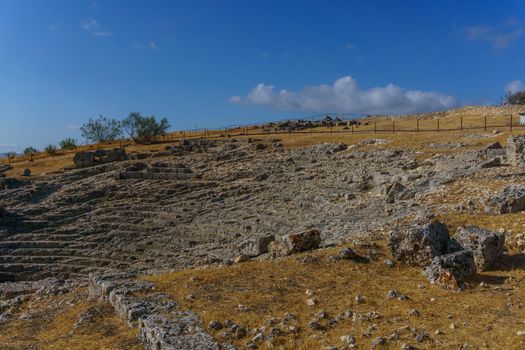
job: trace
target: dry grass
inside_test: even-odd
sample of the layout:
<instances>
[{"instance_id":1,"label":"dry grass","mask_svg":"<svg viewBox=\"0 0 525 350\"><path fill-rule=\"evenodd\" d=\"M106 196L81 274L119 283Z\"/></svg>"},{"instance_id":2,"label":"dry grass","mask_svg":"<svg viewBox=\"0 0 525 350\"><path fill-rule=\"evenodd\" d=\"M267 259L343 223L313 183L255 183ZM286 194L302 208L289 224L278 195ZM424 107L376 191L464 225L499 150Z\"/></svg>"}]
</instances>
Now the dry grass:
<instances>
[{"instance_id":1,"label":"dry grass","mask_svg":"<svg viewBox=\"0 0 525 350\"><path fill-rule=\"evenodd\" d=\"M101 349L114 350L119 349L126 350L143 349L136 337L136 331L128 327L120 318L116 316L111 306L93 301L79 301L78 297L67 294L49 297L39 300L32 300L25 302L17 312L12 320L0 324L0 350L39 349L70 349L97 350ZM95 316L76 328L74 326L82 314L89 310L93 311ZM30 315L30 317L20 318L21 315Z\"/></svg>"},{"instance_id":2,"label":"dry grass","mask_svg":"<svg viewBox=\"0 0 525 350\"><path fill-rule=\"evenodd\" d=\"M193 310L207 323L212 320L231 320L250 329L264 325L264 320L275 317L280 320L287 311L297 316L300 332L280 338L280 344L289 349L319 349L325 346L340 346L340 335L353 334L360 348L368 348L373 337L390 335L395 330L407 325L419 329L426 330L432 337L444 343L443 348L456 349L465 342L475 348L500 349L524 349L525 341L516 336L516 331L525 329L525 311L521 307L521 301L525 296L523 279L525 274L522 270L510 268L521 256L508 257L503 264L491 272L480 275L478 280L473 282L473 287L462 293L448 291L428 284L419 269L407 267L388 268L382 263L383 258L369 264L360 264L348 261L329 262L328 255L337 253L337 249L328 249L277 260L246 263L223 268L211 268L177 272L146 278L156 283L159 290L169 293L185 308ZM320 331L312 331L307 326L308 321L321 309L334 316L348 310L361 313L376 311L383 316L380 320L358 323L345 319L335 327ZM398 290L411 298L407 301L386 299L387 291L392 289ZM313 307L307 306L306 289L314 290L319 304ZM378 328L369 339L362 335L373 322ZM365 296L364 304L356 304L354 297L359 293ZM409 316L408 311L413 308L418 309L422 316ZM391 348L399 348L401 342L417 343L410 338L396 344L390 343ZM489 288L475 287L480 280L490 284ZM433 347L430 342L416 345L421 349ZM239 303L248 307L248 311L239 311ZM190 293L197 298L193 302L186 298ZM444 335L433 335L437 329L444 331ZM242 345L249 340L238 340L235 345ZM311 262L306 263L299 260L307 257ZM503 283L509 277L515 278L511 282ZM449 329L451 323L457 325L456 329ZM426 285L424 289L417 288L419 284Z\"/></svg>"}]
</instances>

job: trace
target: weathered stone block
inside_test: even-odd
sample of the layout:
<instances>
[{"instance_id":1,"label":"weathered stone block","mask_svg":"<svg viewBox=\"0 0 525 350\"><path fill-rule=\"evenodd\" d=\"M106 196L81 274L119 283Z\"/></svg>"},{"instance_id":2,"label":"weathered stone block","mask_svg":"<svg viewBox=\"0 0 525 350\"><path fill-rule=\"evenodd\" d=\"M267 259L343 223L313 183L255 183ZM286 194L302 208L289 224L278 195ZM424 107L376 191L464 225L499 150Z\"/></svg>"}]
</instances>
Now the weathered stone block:
<instances>
[{"instance_id":1,"label":"weathered stone block","mask_svg":"<svg viewBox=\"0 0 525 350\"><path fill-rule=\"evenodd\" d=\"M86 167L95 165L95 153L93 152L77 152L74 156L73 161L75 166L80 167Z\"/></svg>"},{"instance_id":2,"label":"weathered stone block","mask_svg":"<svg viewBox=\"0 0 525 350\"><path fill-rule=\"evenodd\" d=\"M416 266L425 266L431 262L434 257L448 253L449 249L450 238L448 230L444 224L438 221L430 221L426 222L418 222L408 225L399 226L390 232L388 240L388 246L393 256L398 260L406 264Z\"/></svg>"},{"instance_id":3,"label":"weathered stone block","mask_svg":"<svg viewBox=\"0 0 525 350\"><path fill-rule=\"evenodd\" d=\"M472 251L476 266L479 271L484 271L498 261L503 256L505 240L505 235L496 233L492 231L473 226L467 227L459 227L456 234L455 239L464 249Z\"/></svg>"},{"instance_id":4,"label":"weathered stone block","mask_svg":"<svg viewBox=\"0 0 525 350\"><path fill-rule=\"evenodd\" d=\"M471 277L476 273L476 267L472 251L462 251L435 257L430 265L426 267L424 273L431 284L437 284L446 289L459 290L464 289L466 280Z\"/></svg>"},{"instance_id":5,"label":"weathered stone block","mask_svg":"<svg viewBox=\"0 0 525 350\"><path fill-rule=\"evenodd\" d=\"M296 253L317 249L321 242L320 230L312 229L299 233L291 234L279 237L274 241L270 242L268 249L270 254L275 257L278 256L284 256Z\"/></svg>"}]
</instances>

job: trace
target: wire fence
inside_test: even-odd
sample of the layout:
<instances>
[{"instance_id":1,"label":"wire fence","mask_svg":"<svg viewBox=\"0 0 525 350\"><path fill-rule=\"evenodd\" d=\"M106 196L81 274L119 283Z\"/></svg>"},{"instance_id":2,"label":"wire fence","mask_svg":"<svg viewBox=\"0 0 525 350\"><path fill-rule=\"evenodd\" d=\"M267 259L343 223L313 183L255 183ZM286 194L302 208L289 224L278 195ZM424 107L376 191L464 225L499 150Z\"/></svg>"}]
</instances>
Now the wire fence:
<instances>
[{"instance_id":1,"label":"wire fence","mask_svg":"<svg viewBox=\"0 0 525 350\"><path fill-rule=\"evenodd\" d=\"M205 128L181 131L157 137L157 142L173 142L181 139L204 138L215 138L249 136L255 136L287 134L368 134L389 133L393 134L401 133L438 132L455 132L481 130L485 132L496 129L499 131L519 129L525 129L525 124L521 123L520 119L512 115L505 115L501 116L479 116L459 117L444 119L413 118L400 120L395 117L385 117L366 120L358 120L354 117L350 119L341 117L327 121L320 120L315 123L307 123L308 118L261 124L256 124L210 129Z\"/></svg>"}]
</instances>

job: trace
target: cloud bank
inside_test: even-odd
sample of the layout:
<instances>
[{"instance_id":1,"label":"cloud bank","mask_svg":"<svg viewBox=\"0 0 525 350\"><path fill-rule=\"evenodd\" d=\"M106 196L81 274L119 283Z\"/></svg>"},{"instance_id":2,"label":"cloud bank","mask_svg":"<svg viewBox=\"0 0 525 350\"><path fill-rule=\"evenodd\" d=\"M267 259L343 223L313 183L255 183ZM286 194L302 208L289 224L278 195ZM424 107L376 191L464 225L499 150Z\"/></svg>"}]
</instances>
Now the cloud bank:
<instances>
[{"instance_id":1,"label":"cloud bank","mask_svg":"<svg viewBox=\"0 0 525 350\"><path fill-rule=\"evenodd\" d=\"M104 29L102 25L97 21L93 19L89 19L81 22L81 28L88 32L89 33L94 36L103 37L113 36L111 35L113 34L109 31Z\"/></svg>"},{"instance_id":2,"label":"cloud bank","mask_svg":"<svg viewBox=\"0 0 525 350\"><path fill-rule=\"evenodd\" d=\"M486 42L495 50L501 50L507 48L512 43L520 38L525 32L525 27L517 20L512 18L499 25L494 26L482 25L466 27L462 29L462 33L465 39L469 41Z\"/></svg>"},{"instance_id":3,"label":"cloud bank","mask_svg":"<svg viewBox=\"0 0 525 350\"><path fill-rule=\"evenodd\" d=\"M350 76L345 76L338 79L331 85L324 84L315 86L308 86L296 92L284 89L277 91L275 86L261 83L256 86L245 96L233 96L228 100L232 103L250 105L265 106L281 110L293 111L357 113L378 114L397 114L429 112L451 108L456 105L456 99L452 96L436 92L427 92L415 90L408 90L390 83L383 87L375 87L368 90L361 90L358 86L357 81Z\"/></svg>"},{"instance_id":4,"label":"cloud bank","mask_svg":"<svg viewBox=\"0 0 525 350\"><path fill-rule=\"evenodd\" d=\"M511 94L525 90L525 86L522 82L521 80L515 80L510 82L505 85L505 92Z\"/></svg>"}]
</instances>

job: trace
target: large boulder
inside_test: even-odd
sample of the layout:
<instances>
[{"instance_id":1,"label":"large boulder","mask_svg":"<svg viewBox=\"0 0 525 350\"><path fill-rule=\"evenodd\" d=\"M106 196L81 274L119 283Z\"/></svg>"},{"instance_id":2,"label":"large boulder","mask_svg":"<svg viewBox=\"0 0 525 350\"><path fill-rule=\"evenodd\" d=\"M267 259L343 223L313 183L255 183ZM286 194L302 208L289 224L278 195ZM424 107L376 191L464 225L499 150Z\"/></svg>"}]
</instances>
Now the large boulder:
<instances>
[{"instance_id":1,"label":"large boulder","mask_svg":"<svg viewBox=\"0 0 525 350\"><path fill-rule=\"evenodd\" d=\"M525 167L525 135L515 135L509 137L507 141L507 157L508 161L511 165L516 166Z\"/></svg>"},{"instance_id":2,"label":"large boulder","mask_svg":"<svg viewBox=\"0 0 525 350\"><path fill-rule=\"evenodd\" d=\"M388 246L392 255L398 260L406 264L414 266L425 266L429 264L434 257L448 253L451 247L449 231L444 224L436 220L431 220L427 221L419 221L415 223L407 225L399 225L391 231L388 240Z\"/></svg>"},{"instance_id":3,"label":"large boulder","mask_svg":"<svg viewBox=\"0 0 525 350\"><path fill-rule=\"evenodd\" d=\"M275 241L270 242L268 246L268 251L272 257L285 256L296 253L317 249L321 242L320 230L315 229L311 229L306 231L278 237Z\"/></svg>"},{"instance_id":4,"label":"large boulder","mask_svg":"<svg viewBox=\"0 0 525 350\"><path fill-rule=\"evenodd\" d=\"M506 187L501 191L497 194L489 199L485 208L486 212L491 212L497 214L514 213L519 212L525 210L525 186L513 185Z\"/></svg>"},{"instance_id":5,"label":"large boulder","mask_svg":"<svg viewBox=\"0 0 525 350\"><path fill-rule=\"evenodd\" d=\"M479 271L484 271L498 261L503 256L505 240L505 235L496 233L492 231L473 226L467 227L459 227L456 233L455 240L466 250L472 251L476 266Z\"/></svg>"},{"instance_id":6,"label":"large boulder","mask_svg":"<svg viewBox=\"0 0 525 350\"><path fill-rule=\"evenodd\" d=\"M106 151L105 157L101 158L101 162L105 163L108 162L122 161L127 160L126 152L124 148L115 148L110 150Z\"/></svg>"},{"instance_id":7,"label":"large boulder","mask_svg":"<svg viewBox=\"0 0 525 350\"><path fill-rule=\"evenodd\" d=\"M476 273L476 266L472 251L463 250L461 251L434 257L430 265L425 268L424 273L427 277L430 283L439 285L444 288L455 290L464 290L466 280L471 277Z\"/></svg>"}]
</instances>

